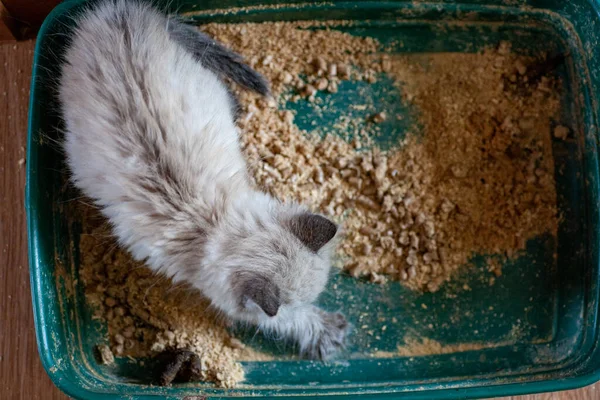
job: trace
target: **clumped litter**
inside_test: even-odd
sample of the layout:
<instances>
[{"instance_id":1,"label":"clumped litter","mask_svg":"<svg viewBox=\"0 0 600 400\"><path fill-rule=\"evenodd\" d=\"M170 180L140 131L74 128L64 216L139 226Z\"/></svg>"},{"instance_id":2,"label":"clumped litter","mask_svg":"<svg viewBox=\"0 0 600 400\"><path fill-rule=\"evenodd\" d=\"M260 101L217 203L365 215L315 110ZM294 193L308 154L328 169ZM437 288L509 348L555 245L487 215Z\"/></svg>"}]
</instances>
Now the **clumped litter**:
<instances>
[{"instance_id":1,"label":"clumped litter","mask_svg":"<svg viewBox=\"0 0 600 400\"><path fill-rule=\"evenodd\" d=\"M554 121L559 109L560 82L543 74L532 75L544 62L546 56L526 57L512 53L508 42L476 54L450 53L409 55L389 55L375 39L356 37L331 29L307 29L311 22L251 24L209 24L201 28L246 57L248 63L272 81L273 99L264 99L238 89L242 112L238 123L245 152L257 185L283 200L298 200L342 223L344 235L338 250L340 265L354 277L365 277L378 284L395 279L412 289L435 292L469 262L474 253L493 254L511 258L524 249L528 240L545 233L557 234L557 212L551 137L567 140L572 132ZM89 210L85 214L80 246L81 256L80 276L84 284L87 301L95 311L94 317L107 322L110 346L99 350L105 363L111 363L111 356L145 357L183 348L199 355L199 378L230 388L245 379L240 360L269 359L238 341L198 294L172 285L167 279L155 276L116 245L104 221ZM378 147L375 140L385 124L404 117L370 104L354 104L355 110L373 110L367 118L341 118L331 131L315 126L312 132L303 132L295 122L296 115L285 104L309 101L319 111L327 108L323 95L335 95L345 81L360 81L374 86L385 75L393 80L392 90L400 91L404 103L416 112L416 122L400 141L386 149ZM494 277L502 275L501 262L489 267Z\"/></svg>"},{"instance_id":2,"label":"clumped litter","mask_svg":"<svg viewBox=\"0 0 600 400\"><path fill-rule=\"evenodd\" d=\"M183 349L178 349L176 350L167 350L160 354L158 356L163 366L164 366L159 378L158 382L160 386L166 386L175 381L183 383L197 381L203 378L203 373L202 375L203 367L200 357L195 353L191 351Z\"/></svg>"}]
</instances>

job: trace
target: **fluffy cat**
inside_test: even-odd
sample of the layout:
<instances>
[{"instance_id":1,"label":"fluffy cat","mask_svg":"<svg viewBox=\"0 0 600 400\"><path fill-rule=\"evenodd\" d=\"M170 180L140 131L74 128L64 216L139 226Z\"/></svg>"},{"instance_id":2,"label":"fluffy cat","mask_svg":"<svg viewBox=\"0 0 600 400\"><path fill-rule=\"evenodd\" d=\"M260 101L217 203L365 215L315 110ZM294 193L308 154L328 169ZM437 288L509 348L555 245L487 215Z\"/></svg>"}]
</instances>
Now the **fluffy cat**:
<instances>
[{"instance_id":1,"label":"fluffy cat","mask_svg":"<svg viewBox=\"0 0 600 400\"><path fill-rule=\"evenodd\" d=\"M211 300L213 306L233 320L254 324L276 336L296 341L302 354L312 358L328 358L343 345L348 325L342 314L325 312L312 304L326 285L337 226L325 217L311 213L301 205L281 202L252 188L234 122L236 102L221 79L226 78L264 95L269 93L264 78L242 62L240 57L194 29L140 2L113 0L89 8L79 18L66 53L59 83L59 96L63 118L66 124L65 149L74 184L93 200L108 219L120 244L155 271L166 275L176 282L187 281Z\"/></svg>"}]
</instances>

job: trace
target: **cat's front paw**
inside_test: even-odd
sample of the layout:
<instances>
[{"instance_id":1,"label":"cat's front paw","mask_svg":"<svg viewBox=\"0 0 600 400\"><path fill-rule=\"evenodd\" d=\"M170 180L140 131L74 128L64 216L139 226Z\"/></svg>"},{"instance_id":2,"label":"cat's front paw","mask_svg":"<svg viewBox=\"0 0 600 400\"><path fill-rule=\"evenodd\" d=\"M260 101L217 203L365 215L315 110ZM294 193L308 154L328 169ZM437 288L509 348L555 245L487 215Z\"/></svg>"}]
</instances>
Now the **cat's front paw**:
<instances>
[{"instance_id":1,"label":"cat's front paw","mask_svg":"<svg viewBox=\"0 0 600 400\"><path fill-rule=\"evenodd\" d=\"M321 312L322 324L322 329L317 333L313 343L312 349L309 349L308 354L310 358L324 360L330 358L342 348L343 348L347 334L349 329L349 325L345 317L340 313L335 313Z\"/></svg>"}]
</instances>

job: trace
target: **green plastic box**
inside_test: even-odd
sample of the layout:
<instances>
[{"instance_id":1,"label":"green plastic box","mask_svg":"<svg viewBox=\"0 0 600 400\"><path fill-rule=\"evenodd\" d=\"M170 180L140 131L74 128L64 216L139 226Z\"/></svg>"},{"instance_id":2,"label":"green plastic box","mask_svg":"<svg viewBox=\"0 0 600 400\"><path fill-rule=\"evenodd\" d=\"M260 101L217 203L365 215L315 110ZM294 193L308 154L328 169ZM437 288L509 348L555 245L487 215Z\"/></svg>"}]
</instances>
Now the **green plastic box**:
<instances>
[{"instance_id":1,"label":"green plastic box","mask_svg":"<svg viewBox=\"0 0 600 400\"><path fill-rule=\"evenodd\" d=\"M293 359L286 350L249 335L244 338L253 345L275 354L275 361L243 363L248 379L240 388L225 390L206 384L188 384L162 388L149 385L152 373L150 360L143 368L122 359L113 368L99 365L92 354L95 345L106 340L98 321L92 321L78 280L78 224L69 217L74 190L65 190L65 165L59 146L61 126L55 94L60 59L75 12L81 9L82 1L68 1L58 6L45 21L37 40L31 89L26 196L31 282L38 347L43 364L54 383L72 397L84 399L116 399L179 398L277 397L300 398L305 396L428 399L478 398L577 388L600 379L599 313L599 265L598 94L600 90L600 5L597 0L516 0L309 2L286 5L275 1L179 0L165 2L171 10L188 15L198 23L304 20L350 20L356 23L338 27L351 34L374 36L384 44L403 43L397 52L472 52L507 39L516 51L547 50L569 52L568 62L557 71L565 83L562 114L556 117L574 129L576 140L554 143L558 200L562 214L558 238L540 237L527 243L527 254L503 268L504 274L490 287L484 277L485 254L474 258L475 271L464 277L467 288L452 298L445 288L434 294L415 294L395 283L379 286L337 274L321 301L326 308L343 310L355 327L347 350L336 361L325 363ZM417 327L419 334L455 350L407 358L392 354ZM316 118L308 105L290 105L299 111L298 123ZM350 83L338 94L351 102L356 91ZM383 331L381 319L389 321ZM468 343L473 346L451 346Z\"/></svg>"}]
</instances>

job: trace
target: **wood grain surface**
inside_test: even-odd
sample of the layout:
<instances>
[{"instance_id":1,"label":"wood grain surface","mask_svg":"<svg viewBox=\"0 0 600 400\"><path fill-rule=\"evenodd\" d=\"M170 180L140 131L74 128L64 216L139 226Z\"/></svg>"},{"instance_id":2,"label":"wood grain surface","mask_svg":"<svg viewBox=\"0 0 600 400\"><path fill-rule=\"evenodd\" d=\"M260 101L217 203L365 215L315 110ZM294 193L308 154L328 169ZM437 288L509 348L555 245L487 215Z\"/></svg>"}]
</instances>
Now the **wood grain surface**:
<instances>
[{"instance_id":1,"label":"wood grain surface","mask_svg":"<svg viewBox=\"0 0 600 400\"><path fill-rule=\"evenodd\" d=\"M14 22L8 11L0 1L0 43L8 41L14 41L15 39L16 24Z\"/></svg>"},{"instance_id":2,"label":"wood grain surface","mask_svg":"<svg viewBox=\"0 0 600 400\"><path fill-rule=\"evenodd\" d=\"M0 45L0 223L0 399L52 400L68 398L56 389L43 369L38 356L34 331L27 259L27 242L24 207L25 157L29 84L34 43L30 41ZM502 400L600 400L600 383L579 390L527 396L506 397Z\"/></svg>"}]
</instances>

